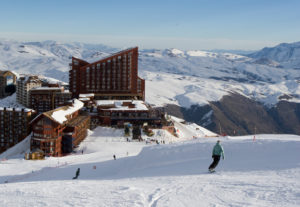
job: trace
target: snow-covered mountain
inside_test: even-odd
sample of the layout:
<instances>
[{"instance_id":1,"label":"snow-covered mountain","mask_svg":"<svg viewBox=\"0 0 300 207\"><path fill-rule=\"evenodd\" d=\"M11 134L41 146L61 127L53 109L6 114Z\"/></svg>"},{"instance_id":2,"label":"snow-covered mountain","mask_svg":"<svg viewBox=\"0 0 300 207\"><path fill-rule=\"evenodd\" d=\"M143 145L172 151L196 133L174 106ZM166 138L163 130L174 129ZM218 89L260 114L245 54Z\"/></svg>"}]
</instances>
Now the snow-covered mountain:
<instances>
[{"instance_id":1,"label":"snow-covered mountain","mask_svg":"<svg viewBox=\"0 0 300 207\"><path fill-rule=\"evenodd\" d=\"M165 103L174 104L186 107L196 104L204 105L211 101L218 101L225 95L235 92L264 103L267 105L274 105L279 101L279 97L285 94L292 95L290 101L299 101L300 88L298 82L300 79L299 71L294 69L286 69L255 63L255 60L243 56L225 53L220 54L216 53L200 51L182 51L175 49L169 49L165 50L145 50L140 52L140 60L141 76L147 80L146 93L147 100L156 104Z\"/></svg>"},{"instance_id":2,"label":"snow-covered mountain","mask_svg":"<svg viewBox=\"0 0 300 207\"><path fill-rule=\"evenodd\" d=\"M166 49L162 50L152 49L139 50L139 75L146 80L146 101L157 106L174 105L179 107L178 111L184 114L180 117L194 117L190 121L202 124L217 132L217 125L230 123L226 131L230 133L237 128L243 128L241 134L254 133L254 126L263 126L258 122L273 123L268 127L264 127L259 131L279 133L299 133L292 124L291 120L299 122L298 106L283 104L284 111L293 111L295 117L287 119L290 115L281 113L277 105L281 100L290 103L300 103L300 75L299 70L287 65L296 65L298 51L297 47L300 43L295 43L293 47L289 44L282 44L280 48L281 54L291 54L289 59L274 59L259 56L251 57L228 53L220 53L196 50L197 51L184 51L176 49ZM125 48L113 48L102 45L98 45L78 43L61 43L53 41L32 42L0 41L0 70L12 70L18 73L29 73L42 75L68 82L69 57L74 56L92 62L119 51ZM214 108L211 103L220 102L226 96L232 96L232 94L238 94L252 101L247 101L238 96L224 104L241 103L234 108L240 113L233 115L230 106L219 108L220 104L214 104ZM268 114L262 117L255 117L249 121L243 120L239 117L248 118L249 108L253 109L256 114ZM257 108L260 104L268 109L261 110ZM286 126L281 123L290 120L291 123ZM195 105L206 109L190 108ZM286 57L278 53L278 57ZM290 48L294 48L292 54ZM209 109L205 108L209 104ZM171 113L175 112L172 108Z\"/></svg>"},{"instance_id":3,"label":"snow-covered mountain","mask_svg":"<svg viewBox=\"0 0 300 207\"><path fill-rule=\"evenodd\" d=\"M218 101L225 95L235 92L267 104L275 104L280 100L279 97L286 94L290 97L289 101L299 101L300 88L298 82L300 79L299 71L291 68L278 68L275 62L261 59L259 60L244 56L227 53L217 53L201 51L183 51L176 49L154 50L140 50L139 63L139 72L142 77L146 79L146 98L148 102L158 105L169 104L174 104L185 107L189 107L194 104L204 105L211 101ZM68 82L69 57L73 56L90 61L94 61L102 58L114 52L121 50L123 48L112 48L102 45L97 45L78 43L63 44L56 41L32 42L0 41L0 70L11 70L21 73L27 73L40 74Z\"/></svg>"},{"instance_id":4,"label":"snow-covered mountain","mask_svg":"<svg viewBox=\"0 0 300 207\"><path fill-rule=\"evenodd\" d=\"M67 82L68 82L68 65L70 56L74 56L85 59L89 58L93 58L95 56L104 56L109 54L105 52L112 52L116 50L103 45L95 45L79 43L63 44L54 41L34 42L0 41L0 70L11 70L15 71L19 73L34 74L40 74Z\"/></svg>"},{"instance_id":5,"label":"snow-covered mountain","mask_svg":"<svg viewBox=\"0 0 300 207\"><path fill-rule=\"evenodd\" d=\"M268 47L264 48L261 50L248 55L246 55L250 57L258 60L263 59L271 61L276 62L282 66L282 67L300 69L300 42L296 42L294 43L283 43L278 45L274 47Z\"/></svg>"}]
</instances>

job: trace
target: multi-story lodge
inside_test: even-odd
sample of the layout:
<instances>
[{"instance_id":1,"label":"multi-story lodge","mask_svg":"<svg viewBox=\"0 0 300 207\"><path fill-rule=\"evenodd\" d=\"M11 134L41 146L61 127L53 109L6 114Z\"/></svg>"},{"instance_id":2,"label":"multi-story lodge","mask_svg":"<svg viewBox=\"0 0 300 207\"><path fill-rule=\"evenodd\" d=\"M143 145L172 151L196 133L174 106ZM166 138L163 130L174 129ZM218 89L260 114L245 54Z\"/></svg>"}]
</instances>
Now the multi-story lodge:
<instances>
[{"instance_id":1,"label":"multi-story lodge","mask_svg":"<svg viewBox=\"0 0 300 207\"><path fill-rule=\"evenodd\" d=\"M34 88L30 90L30 108L34 109L35 110L39 113L40 113L52 110L62 106L66 105L69 100L71 100L71 93L68 91L64 91L64 87L59 87L55 86L57 87L40 87Z\"/></svg>"},{"instance_id":2,"label":"multi-story lodge","mask_svg":"<svg viewBox=\"0 0 300 207\"><path fill-rule=\"evenodd\" d=\"M30 107L30 91L32 88L41 87L42 85L42 81L36 76L23 76L25 77L20 77L17 82L17 102L27 107Z\"/></svg>"},{"instance_id":3,"label":"multi-story lodge","mask_svg":"<svg viewBox=\"0 0 300 207\"><path fill-rule=\"evenodd\" d=\"M33 134L31 140L31 150L38 149L42 149L45 155L54 156L60 156L66 153L72 152L73 148L77 146L87 135L87 130L90 124L90 118L88 115L84 115L80 113L80 109L85 105L80 101L75 98L68 106L64 106L41 114L36 117L31 123L32 123Z\"/></svg>"},{"instance_id":4,"label":"multi-story lodge","mask_svg":"<svg viewBox=\"0 0 300 207\"><path fill-rule=\"evenodd\" d=\"M117 126L124 126L124 122L129 122L133 124L142 125L143 123L147 123L152 126L160 126L162 122L162 114L159 110L153 109L140 100L99 100L96 101L98 114L98 121L100 125Z\"/></svg>"},{"instance_id":5,"label":"multi-story lodge","mask_svg":"<svg viewBox=\"0 0 300 207\"><path fill-rule=\"evenodd\" d=\"M127 99L132 99L145 100L145 80L138 77L138 47L132 48L116 53L98 61L91 63L72 57L72 63L70 63L71 70L69 72L69 86L73 96L74 97L78 98L79 94L94 93L97 100L106 99L118 99L122 100Z\"/></svg>"},{"instance_id":6,"label":"multi-story lodge","mask_svg":"<svg viewBox=\"0 0 300 207\"><path fill-rule=\"evenodd\" d=\"M13 72L9 71L0 71L0 98L3 98L7 96L7 92L6 94L5 89L8 85L14 85L16 84L16 80L17 78L15 74Z\"/></svg>"},{"instance_id":7,"label":"multi-story lodge","mask_svg":"<svg viewBox=\"0 0 300 207\"><path fill-rule=\"evenodd\" d=\"M27 136L29 135L31 131L30 126L30 122L32 118L36 115L35 111L30 109L8 108L4 107L4 108L0 107L0 153L13 146L21 141Z\"/></svg>"}]
</instances>

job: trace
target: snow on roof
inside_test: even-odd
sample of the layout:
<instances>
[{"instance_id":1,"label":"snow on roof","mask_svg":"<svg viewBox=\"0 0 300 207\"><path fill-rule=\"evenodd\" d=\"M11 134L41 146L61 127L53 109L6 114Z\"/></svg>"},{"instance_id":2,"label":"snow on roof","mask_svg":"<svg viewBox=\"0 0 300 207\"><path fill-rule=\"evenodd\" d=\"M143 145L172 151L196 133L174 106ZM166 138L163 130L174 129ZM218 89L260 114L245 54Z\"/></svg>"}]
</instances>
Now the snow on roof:
<instances>
[{"instance_id":1,"label":"snow on roof","mask_svg":"<svg viewBox=\"0 0 300 207\"><path fill-rule=\"evenodd\" d=\"M32 90L61 90L64 88L62 87L38 87L31 89Z\"/></svg>"},{"instance_id":2,"label":"snow on roof","mask_svg":"<svg viewBox=\"0 0 300 207\"><path fill-rule=\"evenodd\" d=\"M101 106L114 105L114 107L107 109L102 109L105 110L135 110L147 111L148 109L144 102L139 100L99 100L95 102L97 106ZM130 103L135 105L135 107L134 108L130 108L127 106L123 106L124 101L125 102L130 102Z\"/></svg>"},{"instance_id":3,"label":"snow on roof","mask_svg":"<svg viewBox=\"0 0 300 207\"><path fill-rule=\"evenodd\" d=\"M94 97L95 94L94 93L90 93L88 94L79 94L79 98L83 98Z\"/></svg>"},{"instance_id":4,"label":"snow on roof","mask_svg":"<svg viewBox=\"0 0 300 207\"><path fill-rule=\"evenodd\" d=\"M89 101L91 99L87 98L79 98L80 101Z\"/></svg>"},{"instance_id":5,"label":"snow on roof","mask_svg":"<svg viewBox=\"0 0 300 207\"><path fill-rule=\"evenodd\" d=\"M73 106L71 106L63 107L59 108L52 113L51 117L56 121L61 124L63 124L66 120L67 122L67 116L70 115L75 112L79 110L84 106L83 102L80 101L76 99L73 99Z\"/></svg>"},{"instance_id":6,"label":"snow on roof","mask_svg":"<svg viewBox=\"0 0 300 207\"><path fill-rule=\"evenodd\" d=\"M63 85L67 85L69 84L64 82L53 78L47 77L43 75L39 75L38 78L50 84L56 84Z\"/></svg>"},{"instance_id":7,"label":"snow on roof","mask_svg":"<svg viewBox=\"0 0 300 207\"><path fill-rule=\"evenodd\" d=\"M14 111L21 112L23 109L24 111L25 112L34 112L35 110L27 108L18 108L6 107L7 112L8 111L11 111L16 110ZM4 107L0 107L0 110L4 110Z\"/></svg>"}]
</instances>

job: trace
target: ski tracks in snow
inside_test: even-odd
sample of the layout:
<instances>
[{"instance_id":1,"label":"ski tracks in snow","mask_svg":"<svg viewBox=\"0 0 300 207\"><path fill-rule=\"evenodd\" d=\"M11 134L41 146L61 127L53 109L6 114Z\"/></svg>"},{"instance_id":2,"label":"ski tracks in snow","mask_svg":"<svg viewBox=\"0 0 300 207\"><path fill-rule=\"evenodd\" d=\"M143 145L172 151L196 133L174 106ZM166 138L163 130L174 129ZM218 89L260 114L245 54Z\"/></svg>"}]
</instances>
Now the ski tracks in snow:
<instances>
[{"instance_id":1,"label":"ski tracks in snow","mask_svg":"<svg viewBox=\"0 0 300 207\"><path fill-rule=\"evenodd\" d=\"M291 170L276 172L260 172L256 171L248 172L223 172L219 174L206 174L179 176L144 177L139 178L108 180L89 180L63 181L63 192L62 189L62 181L28 182L24 186L17 183L0 184L0 206L18 206L21 202L27 206L45 206L45 202L48 206L55 206L58 202L63 206L79 206L90 207L94 206L107 207L162 207L166 206L179 207L197 207L201 206L218 207L229 206L233 207L242 206L284 206L295 207L300 205L300 182L295 182L295 178L289 177ZM300 174L298 169L293 172L295 176ZM32 191L32 189L40 189L37 191Z\"/></svg>"}]
</instances>

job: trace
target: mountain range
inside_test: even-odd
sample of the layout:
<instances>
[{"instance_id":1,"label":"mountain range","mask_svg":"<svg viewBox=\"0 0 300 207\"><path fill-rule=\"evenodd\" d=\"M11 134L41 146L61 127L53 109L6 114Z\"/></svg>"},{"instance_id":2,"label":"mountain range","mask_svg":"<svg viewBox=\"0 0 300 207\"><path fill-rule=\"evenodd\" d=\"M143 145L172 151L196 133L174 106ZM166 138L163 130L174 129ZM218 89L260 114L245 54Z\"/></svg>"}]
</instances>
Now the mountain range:
<instances>
[{"instance_id":1,"label":"mountain range","mask_svg":"<svg viewBox=\"0 0 300 207\"><path fill-rule=\"evenodd\" d=\"M183 51L175 48L162 50L154 49L139 50L139 75L146 80L146 101L154 106L163 107L168 113L180 116L188 121L196 122L216 132L229 134L270 133L291 133L300 134L300 130L295 126L300 124L300 109L299 105L300 99L300 42L288 44L284 43L272 48L265 48L259 51L245 55L241 55L229 53L220 53L196 50L192 51ZM68 82L68 74L70 57L74 56L92 62L125 48L114 48L99 44L69 43L60 43L55 41L33 42L26 42L8 41L2 40L0 44L0 70L11 70L19 73L38 74Z\"/></svg>"}]
</instances>

